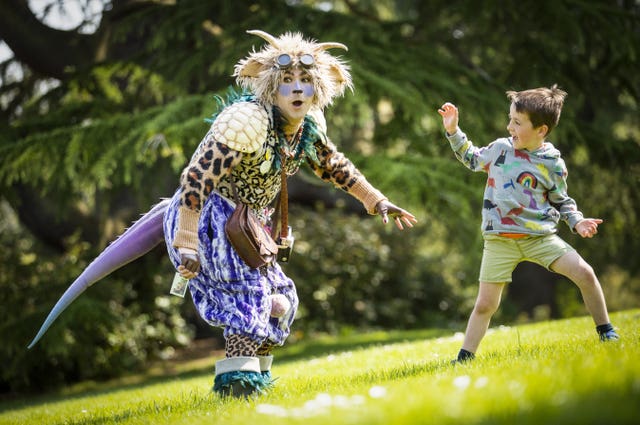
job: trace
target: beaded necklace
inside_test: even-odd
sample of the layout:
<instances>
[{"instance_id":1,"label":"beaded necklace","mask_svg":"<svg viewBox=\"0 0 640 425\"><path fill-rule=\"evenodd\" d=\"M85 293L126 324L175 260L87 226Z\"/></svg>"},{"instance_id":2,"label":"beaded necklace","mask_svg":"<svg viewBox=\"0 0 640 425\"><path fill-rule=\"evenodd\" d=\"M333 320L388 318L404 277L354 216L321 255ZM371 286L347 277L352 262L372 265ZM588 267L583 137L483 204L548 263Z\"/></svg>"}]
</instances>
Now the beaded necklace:
<instances>
[{"instance_id":1,"label":"beaded necklace","mask_svg":"<svg viewBox=\"0 0 640 425\"><path fill-rule=\"evenodd\" d=\"M276 170L280 170L283 158L286 157L288 161L292 161L299 165L305 157L311 158L314 162L318 162L317 156L314 146L319 137L318 130L316 125L312 118L305 116L304 121L290 141L287 138L283 131L284 123L284 119L277 107L273 107L273 114L278 142L273 165Z\"/></svg>"}]
</instances>

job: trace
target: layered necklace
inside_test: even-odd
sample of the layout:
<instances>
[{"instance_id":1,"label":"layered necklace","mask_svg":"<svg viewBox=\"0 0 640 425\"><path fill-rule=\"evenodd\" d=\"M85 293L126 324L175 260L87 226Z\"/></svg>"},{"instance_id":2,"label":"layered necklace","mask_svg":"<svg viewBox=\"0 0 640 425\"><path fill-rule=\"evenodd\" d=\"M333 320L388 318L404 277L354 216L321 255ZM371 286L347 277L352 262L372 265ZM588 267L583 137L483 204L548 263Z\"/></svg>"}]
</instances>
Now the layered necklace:
<instances>
[{"instance_id":1,"label":"layered necklace","mask_svg":"<svg viewBox=\"0 0 640 425\"><path fill-rule=\"evenodd\" d=\"M273 108L273 112L277 138L277 147L274 162L275 169L279 170L286 157L287 162L293 160L298 166L306 156L317 162L318 161L314 145L318 138L317 127L314 121L307 116L305 117L303 122L295 133L289 139L284 133L284 119L277 108Z\"/></svg>"}]
</instances>

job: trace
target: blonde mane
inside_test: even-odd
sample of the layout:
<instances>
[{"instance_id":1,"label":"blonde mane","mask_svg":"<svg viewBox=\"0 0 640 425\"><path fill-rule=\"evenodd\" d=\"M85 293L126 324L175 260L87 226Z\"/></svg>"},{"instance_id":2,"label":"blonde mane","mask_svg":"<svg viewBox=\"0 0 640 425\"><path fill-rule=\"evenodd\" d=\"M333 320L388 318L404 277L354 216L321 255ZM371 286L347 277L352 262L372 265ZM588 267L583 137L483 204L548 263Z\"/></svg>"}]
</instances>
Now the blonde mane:
<instances>
[{"instance_id":1,"label":"blonde mane","mask_svg":"<svg viewBox=\"0 0 640 425\"><path fill-rule=\"evenodd\" d=\"M247 57L241 60L235 65L233 74L236 78L237 83L244 89L254 93L261 101L271 104L275 103L278 87L284 71L275 66L277 57L285 53L290 55L296 61L302 54L310 54L314 56L315 65L306 70L312 78L315 90L314 105L321 109L332 103L334 98L343 95L346 88L353 89L349 67L340 59L326 52L329 48L340 48L348 50L344 44L332 42L322 43L309 39L304 39L301 33L286 33L277 38L265 32L251 29L248 33L258 36L269 42L258 51L252 50Z\"/></svg>"}]
</instances>

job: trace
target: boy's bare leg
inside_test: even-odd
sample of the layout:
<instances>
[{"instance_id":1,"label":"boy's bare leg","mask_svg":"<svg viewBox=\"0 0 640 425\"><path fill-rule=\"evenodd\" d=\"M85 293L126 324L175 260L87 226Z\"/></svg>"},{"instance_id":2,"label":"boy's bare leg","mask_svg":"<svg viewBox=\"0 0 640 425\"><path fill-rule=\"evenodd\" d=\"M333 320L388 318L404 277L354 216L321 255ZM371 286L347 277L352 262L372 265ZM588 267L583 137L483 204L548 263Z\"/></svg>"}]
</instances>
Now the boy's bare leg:
<instances>
[{"instance_id":1,"label":"boy's bare leg","mask_svg":"<svg viewBox=\"0 0 640 425\"><path fill-rule=\"evenodd\" d=\"M577 285L582 295L586 308L591 315L596 325L601 325L609 323L609 318L602 288L599 281L592 268L577 252L573 251L563 255L551 264L551 269L556 272L568 278Z\"/></svg>"},{"instance_id":2,"label":"boy's bare leg","mask_svg":"<svg viewBox=\"0 0 640 425\"><path fill-rule=\"evenodd\" d=\"M475 304L474 308L470 316L465 333L462 349L470 352L475 353L489 326L491 318L498 308L501 300L501 297L505 283L494 283L480 282L478 295Z\"/></svg>"}]
</instances>

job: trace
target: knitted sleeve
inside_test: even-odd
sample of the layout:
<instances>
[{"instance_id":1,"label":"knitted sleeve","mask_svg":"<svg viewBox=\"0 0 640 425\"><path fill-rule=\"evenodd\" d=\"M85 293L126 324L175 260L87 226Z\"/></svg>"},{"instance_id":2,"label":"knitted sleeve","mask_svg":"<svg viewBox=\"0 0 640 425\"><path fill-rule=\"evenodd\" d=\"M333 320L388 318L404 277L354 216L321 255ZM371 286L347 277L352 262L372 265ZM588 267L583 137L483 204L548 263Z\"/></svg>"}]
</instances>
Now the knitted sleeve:
<instances>
[{"instance_id":1,"label":"knitted sleeve","mask_svg":"<svg viewBox=\"0 0 640 425\"><path fill-rule=\"evenodd\" d=\"M209 132L187 166L181 174L180 183L180 206L178 212L178 224L173 246L189 248L197 250L198 244L198 236L197 232L200 212L205 201L220 179L224 175L241 159L242 153L230 148L226 145L215 140Z\"/></svg>"},{"instance_id":2,"label":"knitted sleeve","mask_svg":"<svg viewBox=\"0 0 640 425\"><path fill-rule=\"evenodd\" d=\"M197 231L201 208L211 192L217 185L221 177L226 174L241 160L243 153L251 153L261 147L266 137L269 120L268 115L264 107L254 102L241 101L227 106L216 117L209 131L202 141L181 175L180 183L181 189L177 232L173 243L174 247L184 247L197 250L198 244L198 236Z\"/></svg>"},{"instance_id":3,"label":"knitted sleeve","mask_svg":"<svg viewBox=\"0 0 640 425\"><path fill-rule=\"evenodd\" d=\"M344 154L338 151L335 145L327 138L326 140L316 143L316 147L318 162L308 161L315 174L323 180L331 183L335 186L345 191L360 201L363 205L369 214L376 214L376 207L379 202L387 199L383 194L370 184L364 176Z\"/></svg>"},{"instance_id":4,"label":"knitted sleeve","mask_svg":"<svg viewBox=\"0 0 640 425\"><path fill-rule=\"evenodd\" d=\"M494 149L493 149L495 142L485 147L477 147L468 139L466 134L459 129L454 134L446 136L457 159L468 168L473 171L486 171L488 166L495 158Z\"/></svg>"}]
</instances>

